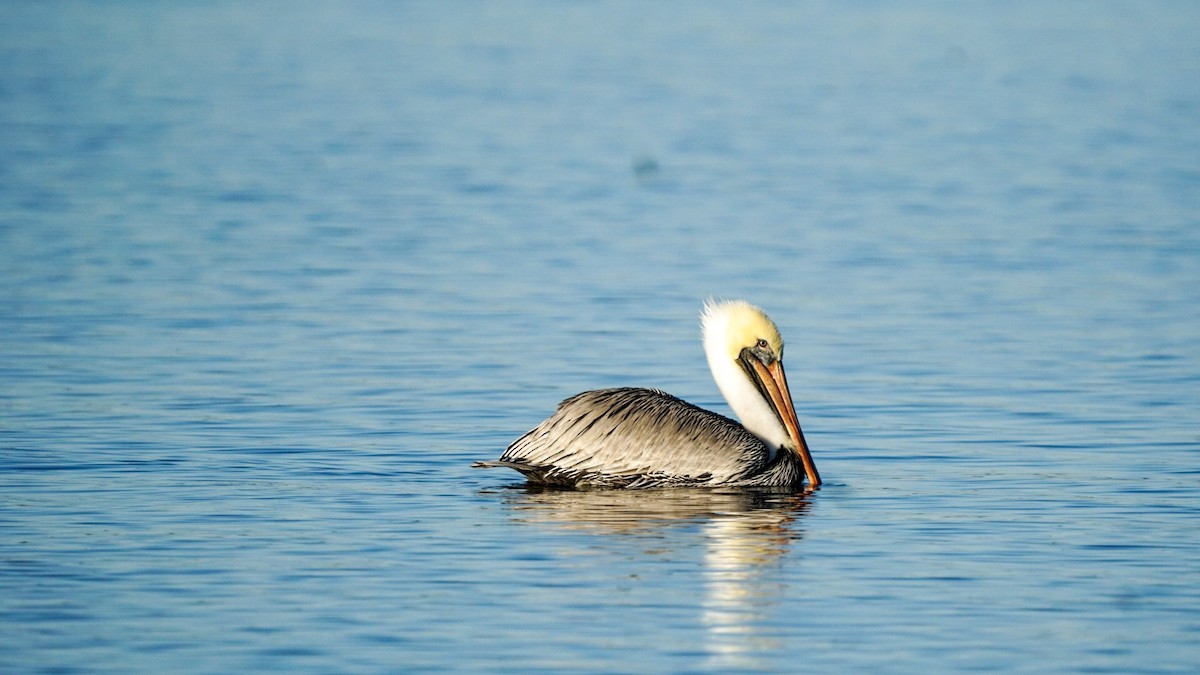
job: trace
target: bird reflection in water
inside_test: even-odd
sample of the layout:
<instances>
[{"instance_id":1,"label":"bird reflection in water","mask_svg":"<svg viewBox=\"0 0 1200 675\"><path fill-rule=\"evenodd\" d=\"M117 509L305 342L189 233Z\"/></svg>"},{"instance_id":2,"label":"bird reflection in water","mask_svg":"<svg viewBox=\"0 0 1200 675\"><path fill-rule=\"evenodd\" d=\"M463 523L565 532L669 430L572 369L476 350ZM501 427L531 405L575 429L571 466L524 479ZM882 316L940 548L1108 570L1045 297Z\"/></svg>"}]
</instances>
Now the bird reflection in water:
<instances>
[{"instance_id":1,"label":"bird reflection in water","mask_svg":"<svg viewBox=\"0 0 1200 675\"><path fill-rule=\"evenodd\" d=\"M778 576L779 562L801 536L800 520L809 506L809 494L783 490L741 488L725 490L671 489L638 491L616 490L575 491L528 486L508 491L504 498L516 521L549 524L567 529L609 536L652 537L654 554L670 554L671 544L703 546L704 595L700 620L707 630L708 668L754 668L766 666L759 658L782 647L770 634L770 609L784 595L786 583ZM660 536L670 531L686 532L695 528L699 537Z\"/></svg>"}]
</instances>

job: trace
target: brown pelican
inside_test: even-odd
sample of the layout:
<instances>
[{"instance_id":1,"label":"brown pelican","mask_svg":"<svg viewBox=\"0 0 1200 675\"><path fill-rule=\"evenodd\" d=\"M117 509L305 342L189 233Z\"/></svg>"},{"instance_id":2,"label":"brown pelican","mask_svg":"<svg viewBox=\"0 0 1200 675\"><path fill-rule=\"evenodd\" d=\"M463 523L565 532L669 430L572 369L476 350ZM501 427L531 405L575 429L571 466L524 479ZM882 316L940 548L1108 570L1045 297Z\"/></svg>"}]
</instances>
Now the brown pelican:
<instances>
[{"instance_id":1,"label":"brown pelican","mask_svg":"<svg viewBox=\"0 0 1200 675\"><path fill-rule=\"evenodd\" d=\"M498 461L474 463L475 467L508 467L521 472L531 483L573 487L745 486L801 486L806 475L811 488L821 483L795 413L782 362L784 342L776 326L761 309L744 301L707 302L701 316L703 340L709 366L721 392L742 424L652 388L618 388L583 392L562 402L553 415L511 444Z\"/></svg>"}]
</instances>

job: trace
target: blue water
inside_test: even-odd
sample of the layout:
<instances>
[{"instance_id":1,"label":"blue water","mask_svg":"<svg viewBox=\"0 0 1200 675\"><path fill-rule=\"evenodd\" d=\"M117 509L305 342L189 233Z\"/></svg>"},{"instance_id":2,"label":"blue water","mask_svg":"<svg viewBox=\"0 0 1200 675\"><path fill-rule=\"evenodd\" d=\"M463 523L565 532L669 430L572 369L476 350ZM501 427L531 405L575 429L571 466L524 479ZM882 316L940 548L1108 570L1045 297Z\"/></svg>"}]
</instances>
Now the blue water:
<instances>
[{"instance_id":1,"label":"blue water","mask_svg":"<svg viewBox=\"0 0 1200 675\"><path fill-rule=\"evenodd\" d=\"M69 3L5 3L0 23L0 672L21 672L740 671L1194 672L1200 661L1200 11L1193 3L534 3ZM749 298L780 324L798 414L826 484L813 495L731 492L535 492L511 472L474 470L578 390L617 385L655 386L727 414L703 361L696 314L706 296Z\"/></svg>"}]
</instances>

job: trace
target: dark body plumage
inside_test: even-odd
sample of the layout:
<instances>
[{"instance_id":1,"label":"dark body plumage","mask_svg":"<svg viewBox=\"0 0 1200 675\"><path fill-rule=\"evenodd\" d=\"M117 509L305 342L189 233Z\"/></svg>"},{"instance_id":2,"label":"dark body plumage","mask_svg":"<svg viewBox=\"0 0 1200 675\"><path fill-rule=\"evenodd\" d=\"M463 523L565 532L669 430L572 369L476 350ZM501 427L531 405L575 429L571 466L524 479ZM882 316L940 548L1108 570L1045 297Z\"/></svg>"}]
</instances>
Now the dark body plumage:
<instances>
[{"instance_id":1,"label":"dark body plumage","mask_svg":"<svg viewBox=\"0 0 1200 675\"><path fill-rule=\"evenodd\" d=\"M571 487L749 486L798 486L804 481L804 469L796 453L786 448L774 452L737 422L657 390L641 388L618 388L585 392L564 400L552 416L511 444L498 461L476 463L484 467L504 466L517 470L533 483Z\"/></svg>"}]
</instances>

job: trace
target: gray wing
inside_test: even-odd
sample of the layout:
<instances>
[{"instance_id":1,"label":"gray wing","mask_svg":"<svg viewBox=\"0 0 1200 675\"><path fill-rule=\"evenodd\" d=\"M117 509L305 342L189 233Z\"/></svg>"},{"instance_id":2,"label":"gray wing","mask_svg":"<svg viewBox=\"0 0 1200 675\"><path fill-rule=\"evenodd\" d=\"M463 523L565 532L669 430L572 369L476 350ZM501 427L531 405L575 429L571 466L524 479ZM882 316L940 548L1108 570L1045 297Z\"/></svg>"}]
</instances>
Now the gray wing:
<instances>
[{"instance_id":1,"label":"gray wing","mask_svg":"<svg viewBox=\"0 0 1200 675\"><path fill-rule=\"evenodd\" d=\"M603 484L640 485L680 483L729 483L764 470L771 454L763 442L734 421L657 390L637 388L621 388L585 392L563 401L552 416L514 442L495 465L509 466L540 482L572 484L587 482Z\"/></svg>"}]
</instances>

